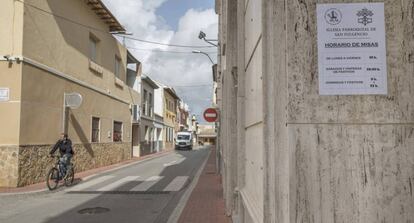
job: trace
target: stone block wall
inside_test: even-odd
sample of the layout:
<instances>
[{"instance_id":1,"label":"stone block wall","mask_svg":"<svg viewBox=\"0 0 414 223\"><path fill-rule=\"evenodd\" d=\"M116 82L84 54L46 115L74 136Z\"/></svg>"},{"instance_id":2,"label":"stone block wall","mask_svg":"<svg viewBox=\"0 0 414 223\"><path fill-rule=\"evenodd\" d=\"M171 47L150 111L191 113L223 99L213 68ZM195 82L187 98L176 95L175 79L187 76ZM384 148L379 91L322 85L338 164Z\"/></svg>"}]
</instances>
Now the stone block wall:
<instances>
[{"instance_id":1,"label":"stone block wall","mask_svg":"<svg viewBox=\"0 0 414 223\"><path fill-rule=\"evenodd\" d=\"M0 187L17 187L18 169L17 165L18 161L18 147L16 146L0 146Z\"/></svg>"},{"instance_id":2,"label":"stone block wall","mask_svg":"<svg viewBox=\"0 0 414 223\"><path fill-rule=\"evenodd\" d=\"M130 143L101 143L97 144L78 144L74 145L75 156L72 161L75 166L76 172L81 172L87 170L110 165L118 163L122 161L130 159L132 156L132 149ZM15 169L18 170L18 177L14 177L16 182L14 186L24 186L45 181L45 178L48 171L54 164L56 161L48 156L50 150L53 145L31 145L29 146L21 146L18 150L18 168L17 165L17 154L16 157L16 162ZM0 159L2 156L0 151L0 153Z\"/></svg>"}]
</instances>

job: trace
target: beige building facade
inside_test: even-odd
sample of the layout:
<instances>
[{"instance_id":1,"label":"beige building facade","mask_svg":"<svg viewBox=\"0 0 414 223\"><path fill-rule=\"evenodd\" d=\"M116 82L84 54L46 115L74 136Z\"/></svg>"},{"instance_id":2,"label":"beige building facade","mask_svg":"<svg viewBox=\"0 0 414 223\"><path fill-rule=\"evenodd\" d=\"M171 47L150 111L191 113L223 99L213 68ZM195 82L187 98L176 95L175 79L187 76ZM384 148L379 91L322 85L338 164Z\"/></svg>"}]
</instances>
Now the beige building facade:
<instances>
[{"instance_id":1,"label":"beige building facade","mask_svg":"<svg viewBox=\"0 0 414 223\"><path fill-rule=\"evenodd\" d=\"M134 105L140 105L140 95L133 87L133 81L140 76L140 63L109 33L115 31L125 31L112 15L100 1L94 0L87 1L31 0L17 1L5 0L0 9L1 24L0 37L0 88L9 95L0 102L0 122L2 126L0 130L0 186L13 187L26 185L43 181L46 173L52 162L47 156L51 147L57 140L61 132L67 132L73 142L76 154L74 160L77 172L115 163L131 158L132 120L131 111ZM64 108L64 95L73 92L79 93L83 99L81 106L75 109L69 109L65 117ZM127 72L127 62L135 64L135 68Z\"/></svg>"},{"instance_id":2,"label":"beige building facade","mask_svg":"<svg viewBox=\"0 0 414 223\"><path fill-rule=\"evenodd\" d=\"M156 119L156 115L154 112L154 91L159 88L157 84L149 77L146 75L142 77L142 88L141 93L142 91L141 120L141 145L140 156L148 155L156 152L156 143L158 136L158 131Z\"/></svg>"},{"instance_id":3,"label":"beige building facade","mask_svg":"<svg viewBox=\"0 0 414 223\"><path fill-rule=\"evenodd\" d=\"M217 75L217 102L220 112L218 144L223 178L227 214L233 216L233 222L362 222L366 223L383 222L410 222L414 217L413 181L414 171L414 103L412 97L414 86L414 1L369 1L374 2L384 2L387 46L388 95L320 96L319 90L316 7L317 3L358 3L367 1L351 1L339 0L325 1L307 0L303 1L289 0L216 0L216 11L219 16L220 51Z\"/></svg>"},{"instance_id":4,"label":"beige building facade","mask_svg":"<svg viewBox=\"0 0 414 223\"><path fill-rule=\"evenodd\" d=\"M165 148L168 149L174 149L174 143L175 137L177 130L177 109L178 103L180 99L179 98L175 92L174 89L168 87L164 87L164 136Z\"/></svg>"}]
</instances>

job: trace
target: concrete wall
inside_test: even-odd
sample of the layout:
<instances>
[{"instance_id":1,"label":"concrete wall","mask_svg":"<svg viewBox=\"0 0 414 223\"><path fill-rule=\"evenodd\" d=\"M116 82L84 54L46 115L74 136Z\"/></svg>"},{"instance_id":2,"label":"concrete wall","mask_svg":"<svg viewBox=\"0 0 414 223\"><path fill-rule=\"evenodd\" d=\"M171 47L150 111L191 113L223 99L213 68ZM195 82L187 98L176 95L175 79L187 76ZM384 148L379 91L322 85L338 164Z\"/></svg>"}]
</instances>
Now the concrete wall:
<instances>
[{"instance_id":1,"label":"concrete wall","mask_svg":"<svg viewBox=\"0 0 414 223\"><path fill-rule=\"evenodd\" d=\"M414 102L411 97L414 85L414 66L408 60L412 50L414 28L413 23L414 1L385 1L385 11L387 50L388 80L389 93L385 96L329 96L323 97L318 95L317 56L316 1L289 1L286 10L286 25L287 67L287 85L275 90L288 92L287 109L288 137L290 164L290 222L301 222L323 221L332 222L408 222L414 218L414 201L411 186L414 175L414 153L412 149L414 140ZM334 1L338 3L350 1ZM279 42L278 38L272 41Z\"/></svg>"},{"instance_id":2,"label":"concrete wall","mask_svg":"<svg viewBox=\"0 0 414 223\"><path fill-rule=\"evenodd\" d=\"M4 56L21 56L22 52L23 32L23 13L24 9L22 4L14 1L5 1L0 8L0 15L2 15L0 21L0 47L0 88L8 88L10 97L8 101L0 102L0 113L4 115L0 115L0 122L2 126L0 129L0 145L17 145L19 140L19 126L20 128L19 119L12 118L16 116L18 117L20 113L21 83L21 71L22 67L21 64L11 63L5 60Z\"/></svg>"},{"instance_id":3,"label":"concrete wall","mask_svg":"<svg viewBox=\"0 0 414 223\"><path fill-rule=\"evenodd\" d=\"M385 12L387 47L388 85L389 93L385 96L320 96L318 92L316 5L327 1L289 1L277 0L247 1L238 3L237 25L228 20L229 14L234 16L235 9L227 8L230 1L220 1L220 47L226 46L226 55L221 55L219 70L224 76L219 81L224 88L218 99L221 113L219 144L223 154L223 169L228 213L233 215L234 222L410 222L414 217L414 202L412 188L414 173L414 102L411 97L414 85L414 49L414 1L385 1ZM226 71L232 51L228 48L230 32L245 36L244 40L238 39L237 86L228 79ZM237 101L237 123L245 123L237 126L237 153L227 144L232 141L228 114L234 101ZM229 183L234 176L227 174L237 168L237 186ZM337 0L328 3L364 2ZM237 87L237 96L228 93ZM235 199L227 194L238 194ZM231 163L236 155L237 163ZM235 204L227 204L230 198Z\"/></svg>"},{"instance_id":4,"label":"concrete wall","mask_svg":"<svg viewBox=\"0 0 414 223\"><path fill-rule=\"evenodd\" d=\"M263 52L262 49L262 29L260 24L262 23L262 14L261 10L262 1L248 1L245 6L244 33L245 39L244 68L245 72L244 76L245 80L245 104L243 109L245 110L245 126L244 124L246 142L245 147L245 186L242 190L242 197L246 208L250 216L256 221L263 219L263 210L264 194L263 190L264 170L264 150L263 137L264 133L263 94L262 59Z\"/></svg>"},{"instance_id":5,"label":"concrete wall","mask_svg":"<svg viewBox=\"0 0 414 223\"><path fill-rule=\"evenodd\" d=\"M132 154L130 143L88 143L84 144L75 144L73 147L76 153L72 160L76 172L78 172L110 165L118 163L131 158ZM24 186L45 181L48 170L54 165L55 160L47 156L52 145L37 145L35 146L21 146L19 149L19 157L18 155L19 168L18 172L19 176L19 180L17 186Z\"/></svg>"},{"instance_id":6,"label":"concrete wall","mask_svg":"<svg viewBox=\"0 0 414 223\"><path fill-rule=\"evenodd\" d=\"M130 142L130 132L131 114L129 110L129 103L139 103L138 95L130 93L130 89L123 82L116 84L116 79L114 75L115 56L119 56L122 60L122 66L120 79L126 82L126 51L108 31L108 27L89 7L84 1L77 0L73 1L59 1L53 0L31 1L26 1L24 21L23 56L74 78L77 82L66 80L46 71L30 65L25 65L23 69L22 86L22 113L21 118L23 127L20 133L21 137L20 144L40 144L53 143L62 130L63 100L64 93L78 92L82 94L84 100L82 106L78 109L72 110L69 116L70 120L69 134L75 143L85 143L90 142L91 132L91 121L92 115L101 118L101 142L112 142L111 136L113 121L119 121L123 123L124 134L123 141ZM98 74L89 68L89 36L92 34L99 39L97 64L102 67L104 73ZM76 23L49 14L29 6L33 5L46 11L71 19ZM79 85L78 80L106 93L106 95ZM78 24L83 24L94 28L87 28ZM121 100L114 100L113 96Z\"/></svg>"},{"instance_id":7,"label":"concrete wall","mask_svg":"<svg viewBox=\"0 0 414 223\"><path fill-rule=\"evenodd\" d=\"M46 0L37 1L29 0L22 2L6 0L1 9L1 29L0 55L7 53L24 57L24 62L10 64L0 60L0 75L4 75L0 80L0 87L10 87L10 102L0 102L2 128L0 134L1 155L7 162L0 165L8 175L0 175L0 186L21 186L43 180L43 170L48 162L47 155L51 144L55 143L63 129L63 105L64 93L78 92L83 96L83 104L77 109L69 110L66 121L66 129L75 146L78 171L114 163L131 157L131 115L130 104L140 104L140 95L125 84L126 78L127 51L109 32L109 28L90 8L83 0L68 1ZM90 34L99 39L96 63L91 67L89 51L89 40ZM100 117L100 142L91 144L92 124L92 117ZM123 122L123 133L122 142L113 143L113 121ZM119 77L115 77L115 57L121 58L121 67ZM15 23L15 28L9 25Z\"/></svg>"},{"instance_id":8,"label":"concrete wall","mask_svg":"<svg viewBox=\"0 0 414 223\"><path fill-rule=\"evenodd\" d=\"M167 104L170 102L174 102L175 106L176 104L176 100L169 92L164 89L163 88L164 94L163 92L164 97L163 101L164 105L164 122L165 126L164 131L164 138L165 148L168 149L173 149L175 144L174 145L174 140L170 141L167 140L167 128L171 128L174 136L172 137L175 137L175 131L177 115L177 110L176 112L175 107L172 111Z\"/></svg>"},{"instance_id":9,"label":"concrete wall","mask_svg":"<svg viewBox=\"0 0 414 223\"><path fill-rule=\"evenodd\" d=\"M19 142L20 120L18 118L20 114L21 106L21 76L22 64L11 63L4 61L0 61L0 88L4 88L9 89L9 101L4 101L0 102L0 113L4 115L0 115L0 122L2 126L0 129L0 145L17 145Z\"/></svg>"},{"instance_id":10,"label":"concrete wall","mask_svg":"<svg viewBox=\"0 0 414 223\"><path fill-rule=\"evenodd\" d=\"M115 85L115 80L113 75L115 67L115 55L122 59L120 79L126 83L126 61L127 53L125 49L109 32L109 28L84 1L80 0L69 1L51 0L26 0L27 4L31 4L42 9L75 21L71 22L66 20L43 12L29 6L25 6L23 52L26 57L54 68L62 72L70 74L74 77L98 87L106 89L113 95L124 97L128 96L125 91ZM89 38L91 34L99 40L97 47L97 59L96 63L102 67L105 73L102 76L94 74L89 68Z\"/></svg>"},{"instance_id":11,"label":"concrete wall","mask_svg":"<svg viewBox=\"0 0 414 223\"><path fill-rule=\"evenodd\" d=\"M155 114L161 117L164 117L164 88L162 87L159 88L154 90L154 114Z\"/></svg>"},{"instance_id":12,"label":"concrete wall","mask_svg":"<svg viewBox=\"0 0 414 223\"><path fill-rule=\"evenodd\" d=\"M0 186L16 186L18 182L18 149L20 125L20 120L16 117L19 117L21 108L20 104L21 96L21 75L22 65L15 62L11 63L5 61L4 56L21 56L22 52L23 34L23 14L24 10L23 5L15 1L3 1L0 10L1 19L0 20L0 46L0 88L8 88L10 96L9 101L0 102L0 121L1 125L0 132Z\"/></svg>"},{"instance_id":13,"label":"concrete wall","mask_svg":"<svg viewBox=\"0 0 414 223\"><path fill-rule=\"evenodd\" d=\"M18 183L18 158L19 150L18 146L4 146L3 144L0 148L0 185L3 187L16 187Z\"/></svg>"},{"instance_id":14,"label":"concrete wall","mask_svg":"<svg viewBox=\"0 0 414 223\"><path fill-rule=\"evenodd\" d=\"M68 114L67 125L67 129L69 136L74 143L91 143L92 117L96 117L100 118L100 142L105 143L113 141L113 121L123 122L123 142L131 142L131 113L128 104L118 101L94 91L70 82L28 65L24 65L23 71L22 90L22 103L20 139L20 144L23 145L49 144L54 143L62 131L63 115L63 103L64 93L73 92L79 92L83 97L83 102L80 108L70 110Z\"/></svg>"},{"instance_id":15,"label":"concrete wall","mask_svg":"<svg viewBox=\"0 0 414 223\"><path fill-rule=\"evenodd\" d=\"M0 23L0 27L3 27L0 31L0 59L3 59L3 55L16 55L21 56L22 52L23 34L23 18L24 8L22 3L14 1L4 0L6 1L2 1L2 6L0 9L0 13L2 16Z\"/></svg>"},{"instance_id":16,"label":"concrete wall","mask_svg":"<svg viewBox=\"0 0 414 223\"><path fill-rule=\"evenodd\" d=\"M155 127L154 123L155 119L155 114L153 113L154 109L154 88L144 79L142 82L142 91L141 89L142 95L142 100L141 98L142 103L147 103L147 113L146 115L141 111L141 122L140 126L141 138L141 150L140 154L142 155L146 155L150 154L154 152L155 138L154 140L155 131ZM149 97L150 93L152 96L152 112L150 112L149 111ZM144 101L144 89L147 93L147 102ZM144 131L146 127L148 127L148 131ZM141 110L142 110L143 106L141 106ZM152 113L151 117L150 115Z\"/></svg>"}]
</instances>

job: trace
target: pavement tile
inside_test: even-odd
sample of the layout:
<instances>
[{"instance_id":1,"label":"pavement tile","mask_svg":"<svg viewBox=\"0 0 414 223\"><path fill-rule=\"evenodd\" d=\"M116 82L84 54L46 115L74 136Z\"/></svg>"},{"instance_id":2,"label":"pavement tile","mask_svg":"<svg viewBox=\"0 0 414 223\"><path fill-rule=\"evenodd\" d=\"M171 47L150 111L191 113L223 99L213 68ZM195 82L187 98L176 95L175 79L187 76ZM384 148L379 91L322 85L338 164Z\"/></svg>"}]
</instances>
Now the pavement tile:
<instances>
[{"instance_id":1,"label":"pavement tile","mask_svg":"<svg viewBox=\"0 0 414 223\"><path fill-rule=\"evenodd\" d=\"M188 201L179 219L178 223L231 223L231 218L225 215L225 209L222 186L221 179L220 175L216 175L216 166L215 164L216 150L212 149L210 156L196 186L192 192Z\"/></svg>"}]
</instances>

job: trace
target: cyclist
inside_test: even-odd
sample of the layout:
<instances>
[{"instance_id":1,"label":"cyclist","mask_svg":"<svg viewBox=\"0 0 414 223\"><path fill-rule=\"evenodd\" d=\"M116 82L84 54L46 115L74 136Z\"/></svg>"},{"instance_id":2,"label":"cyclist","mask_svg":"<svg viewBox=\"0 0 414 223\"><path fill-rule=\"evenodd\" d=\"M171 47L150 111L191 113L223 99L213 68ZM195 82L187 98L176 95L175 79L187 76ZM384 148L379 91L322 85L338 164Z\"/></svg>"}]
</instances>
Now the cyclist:
<instances>
[{"instance_id":1,"label":"cyclist","mask_svg":"<svg viewBox=\"0 0 414 223\"><path fill-rule=\"evenodd\" d=\"M70 161L74 154L74 152L72 146L72 141L69 139L67 134L62 132L61 137L56 143L50 152L50 155L53 156L53 155L59 147L60 157L60 161L62 165L62 175L65 176L66 172L66 171L71 165Z\"/></svg>"}]
</instances>

